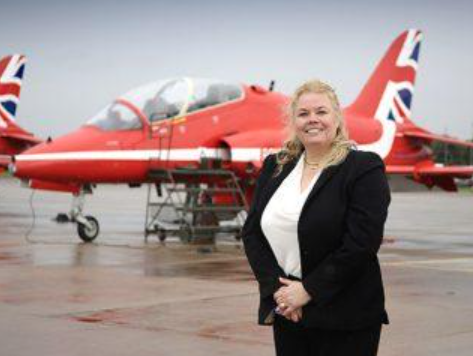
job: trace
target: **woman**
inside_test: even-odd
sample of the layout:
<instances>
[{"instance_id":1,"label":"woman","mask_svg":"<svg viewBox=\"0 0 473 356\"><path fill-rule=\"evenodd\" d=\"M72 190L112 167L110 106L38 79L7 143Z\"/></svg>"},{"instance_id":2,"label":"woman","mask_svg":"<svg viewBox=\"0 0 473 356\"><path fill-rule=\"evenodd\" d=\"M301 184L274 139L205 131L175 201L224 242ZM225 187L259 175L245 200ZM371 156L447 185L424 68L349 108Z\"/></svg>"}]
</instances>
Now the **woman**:
<instances>
[{"instance_id":1,"label":"woman","mask_svg":"<svg viewBox=\"0 0 473 356\"><path fill-rule=\"evenodd\" d=\"M309 81L297 89L289 105L289 127L291 136L280 152L266 158L258 180L252 205L242 233L246 254L259 285L260 295L259 324L273 325L276 355L372 356L377 354L381 328L388 320L384 305L384 293L377 252L381 244L390 196L382 159L374 153L357 151L348 139L338 99L333 89L321 81Z\"/></svg>"}]
</instances>

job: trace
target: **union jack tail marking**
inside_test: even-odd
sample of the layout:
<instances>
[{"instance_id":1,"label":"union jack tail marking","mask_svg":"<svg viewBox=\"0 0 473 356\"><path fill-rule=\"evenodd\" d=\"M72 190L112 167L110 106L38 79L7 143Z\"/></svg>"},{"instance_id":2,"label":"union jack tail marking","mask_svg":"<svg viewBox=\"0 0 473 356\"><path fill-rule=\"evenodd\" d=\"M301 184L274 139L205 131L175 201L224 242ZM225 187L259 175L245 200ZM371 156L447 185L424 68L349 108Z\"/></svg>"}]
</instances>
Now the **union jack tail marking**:
<instances>
[{"instance_id":1,"label":"union jack tail marking","mask_svg":"<svg viewBox=\"0 0 473 356\"><path fill-rule=\"evenodd\" d=\"M26 57L22 55L11 55L0 60L0 127L6 128L15 121L16 110L18 105L26 61Z\"/></svg>"}]
</instances>

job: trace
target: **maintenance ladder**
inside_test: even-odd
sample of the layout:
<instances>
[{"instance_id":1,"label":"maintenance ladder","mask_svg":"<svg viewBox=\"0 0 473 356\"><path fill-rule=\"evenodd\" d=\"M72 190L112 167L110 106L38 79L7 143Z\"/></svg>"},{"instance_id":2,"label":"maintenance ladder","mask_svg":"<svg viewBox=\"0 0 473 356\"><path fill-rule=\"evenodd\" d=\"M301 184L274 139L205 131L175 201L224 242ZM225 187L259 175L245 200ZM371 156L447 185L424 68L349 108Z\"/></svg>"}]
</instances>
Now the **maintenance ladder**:
<instances>
[{"instance_id":1,"label":"maintenance ladder","mask_svg":"<svg viewBox=\"0 0 473 356\"><path fill-rule=\"evenodd\" d=\"M248 204L238 178L233 171L221 168L208 168L203 166L196 168L151 169L148 174L149 179L155 183L148 185L148 193L144 236L146 242L150 234L156 234L162 242L169 235L179 236L182 241L197 243L213 243L218 233L232 234L239 240L241 230L248 208ZM174 219L170 220L171 215Z\"/></svg>"}]
</instances>

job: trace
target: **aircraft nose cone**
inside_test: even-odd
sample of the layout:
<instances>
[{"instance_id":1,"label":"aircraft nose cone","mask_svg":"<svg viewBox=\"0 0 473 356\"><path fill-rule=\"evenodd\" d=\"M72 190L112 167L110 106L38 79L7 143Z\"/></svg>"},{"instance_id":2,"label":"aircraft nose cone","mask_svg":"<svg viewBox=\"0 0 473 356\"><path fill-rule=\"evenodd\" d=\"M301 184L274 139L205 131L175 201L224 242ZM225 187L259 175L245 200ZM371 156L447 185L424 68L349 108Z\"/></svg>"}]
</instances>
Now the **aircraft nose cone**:
<instances>
[{"instance_id":1,"label":"aircraft nose cone","mask_svg":"<svg viewBox=\"0 0 473 356\"><path fill-rule=\"evenodd\" d=\"M25 151L16 157L15 170L15 176L22 179L33 179L47 181L71 182L79 179L78 172L83 171L89 171L90 165L83 167L89 162L73 159L81 153L88 150L95 150L102 145L103 132L90 127L83 127L70 133L53 139L49 137L43 142Z\"/></svg>"}]
</instances>

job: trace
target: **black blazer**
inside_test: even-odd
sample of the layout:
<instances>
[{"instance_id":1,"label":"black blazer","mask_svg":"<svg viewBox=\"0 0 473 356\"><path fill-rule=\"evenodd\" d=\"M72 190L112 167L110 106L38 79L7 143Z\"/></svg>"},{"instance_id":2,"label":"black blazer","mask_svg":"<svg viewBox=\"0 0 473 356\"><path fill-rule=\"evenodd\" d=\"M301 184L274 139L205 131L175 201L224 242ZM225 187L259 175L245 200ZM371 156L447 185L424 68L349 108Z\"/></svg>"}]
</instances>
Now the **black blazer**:
<instances>
[{"instance_id":1,"label":"black blazer","mask_svg":"<svg viewBox=\"0 0 473 356\"><path fill-rule=\"evenodd\" d=\"M384 304L384 293L379 262L377 256L384 232L384 225L390 200L390 192L385 173L385 167L381 158L375 153L351 150L343 162L325 169L312 189L301 212L298 225L298 236L301 260L302 282L312 299L303 309L302 325L327 329L358 329L378 323L389 323ZM265 160L257 182L253 201L242 234L246 254L259 285L260 297L259 324L264 325L272 324L276 305L273 295L281 285L277 279L281 276L288 277L278 264L274 254L261 228L260 222L262 213L271 197L296 164L294 160L285 165L281 173L275 177L276 162L275 155L270 155Z\"/></svg>"}]
</instances>

